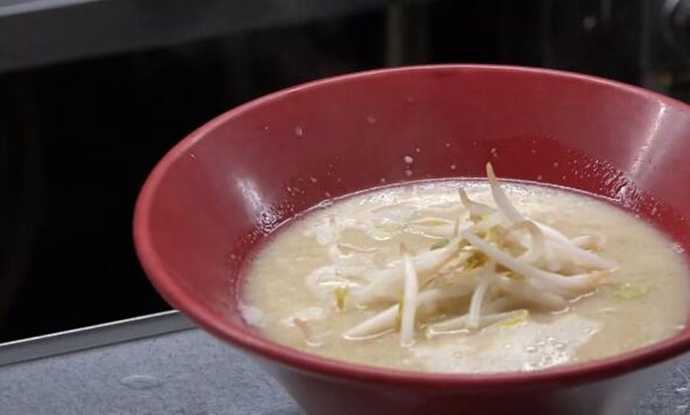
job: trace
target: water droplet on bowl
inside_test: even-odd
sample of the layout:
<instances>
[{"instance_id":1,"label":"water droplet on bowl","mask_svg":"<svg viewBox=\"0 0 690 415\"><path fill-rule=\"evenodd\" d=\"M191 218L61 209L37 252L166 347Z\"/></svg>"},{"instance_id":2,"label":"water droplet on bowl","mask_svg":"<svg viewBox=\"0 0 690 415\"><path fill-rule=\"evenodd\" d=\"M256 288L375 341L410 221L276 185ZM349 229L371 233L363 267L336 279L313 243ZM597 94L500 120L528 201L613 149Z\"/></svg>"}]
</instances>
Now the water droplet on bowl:
<instances>
[{"instance_id":1,"label":"water droplet on bowl","mask_svg":"<svg viewBox=\"0 0 690 415\"><path fill-rule=\"evenodd\" d=\"M318 181L318 179L314 177L310 177L310 181L313 183L317 183Z\"/></svg>"},{"instance_id":2,"label":"water droplet on bowl","mask_svg":"<svg viewBox=\"0 0 690 415\"><path fill-rule=\"evenodd\" d=\"M421 150L418 146L415 150L416 153L420 153L421 151Z\"/></svg>"},{"instance_id":3,"label":"water droplet on bowl","mask_svg":"<svg viewBox=\"0 0 690 415\"><path fill-rule=\"evenodd\" d=\"M160 386L164 383L158 378L153 376L147 375L131 375L121 379L120 383L127 387L131 389L140 390L145 390L155 388Z\"/></svg>"},{"instance_id":4,"label":"water droplet on bowl","mask_svg":"<svg viewBox=\"0 0 690 415\"><path fill-rule=\"evenodd\" d=\"M300 126L296 126L294 130L296 136L301 137L304 135L304 131L302 127Z\"/></svg>"},{"instance_id":5,"label":"water droplet on bowl","mask_svg":"<svg viewBox=\"0 0 690 415\"><path fill-rule=\"evenodd\" d=\"M557 168L559 166L559 162L555 161L557 162L553 162L553 167Z\"/></svg>"},{"instance_id":6,"label":"water droplet on bowl","mask_svg":"<svg viewBox=\"0 0 690 415\"><path fill-rule=\"evenodd\" d=\"M382 178L384 177L380 178L379 182L380 180L380 183L384 184L382 183L386 183L387 179L386 181L386 178Z\"/></svg>"},{"instance_id":7,"label":"water droplet on bowl","mask_svg":"<svg viewBox=\"0 0 690 415\"><path fill-rule=\"evenodd\" d=\"M543 178L543 176L542 175L538 175L537 178L537 180L541 181Z\"/></svg>"},{"instance_id":8,"label":"water droplet on bowl","mask_svg":"<svg viewBox=\"0 0 690 415\"><path fill-rule=\"evenodd\" d=\"M376 118L370 115L366 117L367 122L370 124L375 124L377 120Z\"/></svg>"},{"instance_id":9,"label":"water droplet on bowl","mask_svg":"<svg viewBox=\"0 0 690 415\"><path fill-rule=\"evenodd\" d=\"M411 177L413 175L413 171L409 169L407 169L405 170L405 174L407 177Z\"/></svg>"},{"instance_id":10,"label":"water droplet on bowl","mask_svg":"<svg viewBox=\"0 0 690 415\"><path fill-rule=\"evenodd\" d=\"M198 156L194 153L189 153L189 157L192 159L196 159L197 157Z\"/></svg>"},{"instance_id":11,"label":"water droplet on bowl","mask_svg":"<svg viewBox=\"0 0 690 415\"><path fill-rule=\"evenodd\" d=\"M454 164L452 164L449 166L450 170L456 170L457 166Z\"/></svg>"},{"instance_id":12,"label":"water droplet on bowl","mask_svg":"<svg viewBox=\"0 0 690 415\"><path fill-rule=\"evenodd\" d=\"M404 156L403 159L406 164L411 164L415 161L414 160L411 156L407 155L408 156Z\"/></svg>"},{"instance_id":13,"label":"water droplet on bowl","mask_svg":"<svg viewBox=\"0 0 690 415\"><path fill-rule=\"evenodd\" d=\"M447 142L446 141L445 146L446 148L450 148L451 147L451 143Z\"/></svg>"}]
</instances>

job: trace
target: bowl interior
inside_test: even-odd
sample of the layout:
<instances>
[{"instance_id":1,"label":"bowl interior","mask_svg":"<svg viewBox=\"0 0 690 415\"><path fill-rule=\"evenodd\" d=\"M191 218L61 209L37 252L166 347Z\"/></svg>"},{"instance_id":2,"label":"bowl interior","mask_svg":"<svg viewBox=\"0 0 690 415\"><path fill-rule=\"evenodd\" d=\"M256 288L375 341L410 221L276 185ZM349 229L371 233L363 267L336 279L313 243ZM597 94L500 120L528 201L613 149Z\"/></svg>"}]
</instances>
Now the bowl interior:
<instances>
[{"instance_id":1,"label":"bowl interior","mask_svg":"<svg viewBox=\"0 0 690 415\"><path fill-rule=\"evenodd\" d=\"M483 176L484 163L491 160L500 176L568 186L611 198L617 204L658 225L686 251L690 250L690 192L685 191L690 180L690 111L684 104L631 87L594 78L541 70L479 66L440 66L378 71L321 81L274 94L230 111L197 130L167 154L148 179L138 202L135 220L135 241L144 268L164 297L215 334L266 355L284 353L249 330L238 313L238 272L244 259L277 225L323 200L384 184L434 178ZM413 157L413 164L405 163L404 156Z\"/></svg>"}]
</instances>

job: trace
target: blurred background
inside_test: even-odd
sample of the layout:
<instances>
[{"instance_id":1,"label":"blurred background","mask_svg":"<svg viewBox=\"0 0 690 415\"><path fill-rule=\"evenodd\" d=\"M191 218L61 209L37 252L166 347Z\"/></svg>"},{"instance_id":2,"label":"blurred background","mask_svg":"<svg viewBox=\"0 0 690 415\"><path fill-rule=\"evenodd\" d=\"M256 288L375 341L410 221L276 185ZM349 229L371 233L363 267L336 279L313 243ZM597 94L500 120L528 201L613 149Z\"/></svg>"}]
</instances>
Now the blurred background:
<instances>
[{"instance_id":1,"label":"blurred background","mask_svg":"<svg viewBox=\"0 0 690 415\"><path fill-rule=\"evenodd\" d=\"M170 0L163 2L136 0L0 0L0 343L70 329L169 310L149 284L136 260L131 237L132 212L137 192L152 167L171 146L196 127L229 108L272 91L317 78L374 68L425 63L498 63L554 68L598 75L638 85L690 102L690 0L463 0L396 1L354 0L333 1L311 0Z\"/></svg>"}]
</instances>

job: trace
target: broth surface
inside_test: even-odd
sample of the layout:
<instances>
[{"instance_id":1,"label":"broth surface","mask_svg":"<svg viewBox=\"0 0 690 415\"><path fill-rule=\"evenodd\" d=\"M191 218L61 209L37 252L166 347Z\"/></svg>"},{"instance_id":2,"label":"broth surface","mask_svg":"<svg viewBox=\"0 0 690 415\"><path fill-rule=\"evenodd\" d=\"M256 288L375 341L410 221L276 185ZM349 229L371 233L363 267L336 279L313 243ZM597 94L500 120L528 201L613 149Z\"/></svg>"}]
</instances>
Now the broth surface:
<instances>
[{"instance_id":1,"label":"broth surface","mask_svg":"<svg viewBox=\"0 0 690 415\"><path fill-rule=\"evenodd\" d=\"M568 309L560 312L531 312L526 319L515 324L493 324L476 331L440 335L429 338L417 332L413 345L401 347L398 331L362 340L349 340L342 337L344 332L387 307L358 307L347 300L343 311L336 308L336 296L325 292L317 296L304 281L313 271L330 263L327 248L323 243L334 224L345 230L340 234L343 250L376 268L399 256L400 241L414 253L426 250L441 239L410 223L429 207L450 220L461 211L456 190L461 185L472 199L493 206L487 182L446 181L414 184L373 191L337 201L329 206L315 210L281 228L257 255L249 266L243 291L243 313L245 320L269 339L308 352L331 358L370 365L422 371L471 373L541 369L556 365L588 361L626 352L672 336L684 328L688 311L688 267L680 249L654 228L629 214L595 198L559 189L526 184L504 183L503 187L517 209L530 218L552 226L571 238L586 233L602 234L607 241L598 254L618 262L620 267L596 291L572 302ZM294 317L307 322L313 338L306 339L303 331L294 324ZM367 222L367 227L349 226Z\"/></svg>"}]
</instances>

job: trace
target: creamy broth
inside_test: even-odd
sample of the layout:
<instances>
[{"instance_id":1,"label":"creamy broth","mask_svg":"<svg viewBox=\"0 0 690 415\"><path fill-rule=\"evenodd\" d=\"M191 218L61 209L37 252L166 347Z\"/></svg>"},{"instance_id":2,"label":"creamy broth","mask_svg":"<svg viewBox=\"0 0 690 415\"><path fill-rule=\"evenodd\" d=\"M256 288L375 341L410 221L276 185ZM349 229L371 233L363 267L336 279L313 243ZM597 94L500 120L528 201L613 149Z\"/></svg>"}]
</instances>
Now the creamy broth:
<instances>
[{"instance_id":1,"label":"creamy broth","mask_svg":"<svg viewBox=\"0 0 690 415\"><path fill-rule=\"evenodd\" d=\"M361 306L353 295L342 295L356 291L356 286L337 295L337 286L313 283L320 270L328 270L333 258L329 253L329 243L337 232L341 265L352 275L382 268L400 256L401 241L413 255L447 244L448 233L456 217L468 214L458 198L457 188L462 186L472 200L495 207L487 182L445 182L423 183L373 191L347 198L311 212L280 229L249 265L243 295L243 314L246 320L269 339L308 352L331 358L371 365L422 371L468 373L543 369L555 365L588 361L626 352L674 335L685 326L688 309L688 268L680 249L652 227L631 215L592 197L558 189L524 184L506 183L502 186L513 204L523 215L554 228L571 238L592 234L606 239L595 255L617 262L618 267L606 276L606 280L585 295L569 299L567 308L552 311L529 307L529 314L509 318L471 330L466 329L440 333L429 332L428 327L435 322L467 312L469 297L458 299L428 319L418 314L413 342L402 346L399 330L390 330L360 339L344 338L344 333L390 306L391 302L381 301ZM361 282L352 277L355 285Z\"/></svg>"}]
</instances>

